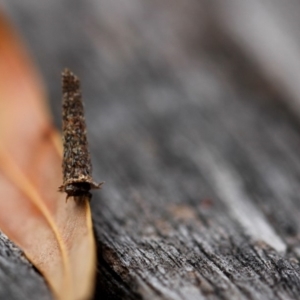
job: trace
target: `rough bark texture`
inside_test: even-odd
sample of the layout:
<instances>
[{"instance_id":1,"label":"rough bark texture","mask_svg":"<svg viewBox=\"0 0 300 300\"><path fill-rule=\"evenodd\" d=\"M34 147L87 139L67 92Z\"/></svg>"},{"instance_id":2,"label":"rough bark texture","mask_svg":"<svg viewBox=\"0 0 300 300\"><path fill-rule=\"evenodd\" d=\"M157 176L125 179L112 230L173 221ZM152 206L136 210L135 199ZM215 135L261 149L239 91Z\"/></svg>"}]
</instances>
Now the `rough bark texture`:
<instances>
[{"instance_id":1,"label":"rough bark texture","mask_svg":"<svg viewBox=\"0 0 300 300\"><path fill-rule=\"evenodd\" d=\"M300 152L299 109L300 105L299 80L296 57L300 57L298 20L294 17L300 10L299 4L294 0L283 10L279 1L248 1L249 6L240 5L236 11L236 0L228 0L228 8L219 1L170 0L120 1L103 0L75 1L39 1L5 0L5 7L21 31L41 69L50 92L51 104L57 125L60 126L60 72L65 66L75 71L81 78L95 179L107 181L102 190L94 193L92 201L93 217L98 247L99 271L95 298L122 299L299 299L300 289ZM284 53L278 45L284 45Z\"/></svg>"}]
</instances>

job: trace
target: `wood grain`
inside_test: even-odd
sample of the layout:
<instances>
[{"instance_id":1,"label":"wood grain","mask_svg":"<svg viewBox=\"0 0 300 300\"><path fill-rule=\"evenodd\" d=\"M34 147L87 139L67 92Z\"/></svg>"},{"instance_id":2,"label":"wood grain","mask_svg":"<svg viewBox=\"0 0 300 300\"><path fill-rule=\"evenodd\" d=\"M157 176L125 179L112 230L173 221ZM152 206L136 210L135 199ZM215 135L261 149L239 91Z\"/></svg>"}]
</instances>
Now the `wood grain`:
<instances>
[{"instance_id":1,"label":"wood grain","mask_svg":"<svg viewBox=\"0 0 300 300\"><path fill-rule=\"evenodd\" d=\"M0 299L7 299L20 300L25 299L48 300L53 299L44 280L27 260L20 249L17 248L13 243L8 240L6 236L1 233L0 238Z\"/></svg>"},{"instance_id":2,"label":"wood grain","mask_svg":"<svg viewBox=\"0 0 300 300\"><path fill-rule=\"evenodd\" d=\"M250 33L255 41L257 27L249 28L238 18L240 30L237 34L220 16L221 4L214 0L214 7L205 1L104 1L53 1L48 4L31 1L5 0L5 7L21 31L41 69L49 88L51 104L56 124L60 127L60 108L59 73L65 67L69 67L81 77L95 180L107 181L101 192L95 192L92 201L93 220L97 237L99 269L96 297L101 296L108 299L298 299L300 291L300 241L299 237L300 219L299 185L300 181L300 141L298 113L293 111L296 87L288 84L290 76L280 76L281 67L276 68L275 78L264 66L265 51L260 57L261 47L249 53L247 43L240 44L239 33ZM288 17L271 11L267 14L276 21L288 22ZM260 12L266 13L265 6L259 5ZM290 30L291 36L297 38L297 32ZM290 62L286 65L283 59L282 63L289 71ZM263 51L269 50L266 42Z\"/></svg>"}]
</instances>

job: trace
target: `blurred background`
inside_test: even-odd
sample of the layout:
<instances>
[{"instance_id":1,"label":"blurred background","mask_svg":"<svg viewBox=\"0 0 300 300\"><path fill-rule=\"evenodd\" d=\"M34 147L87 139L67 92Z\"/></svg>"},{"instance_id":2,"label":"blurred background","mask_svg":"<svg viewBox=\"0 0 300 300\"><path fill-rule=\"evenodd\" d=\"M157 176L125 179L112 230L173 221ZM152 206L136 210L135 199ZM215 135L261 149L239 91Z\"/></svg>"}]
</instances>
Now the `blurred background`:
<instances>
[{"instance_id":1,"label":"blurred background","mask_svg":"<svg viewBox=\"0 0 300 300\"><path fill-rule=\"evenodd\" d=\"M132 0L118 1L95 0L81 1L55 1L50 2L29 0L25 3L19 0L1 0L2 9L9 15L22 35L43 74L49 90L52 103L57 99L61 89L56 81L61 69L67 66L82 74L83 82L87 76L92 76L85 85L87 99L95 100L93 95L99 95L97 101L104 101L119 91L124 93L123 98L130 98L129 91L136 88L133 97L137 97L140 92L144 99L148 97L147 103L156 102L151 98L162 99L158 102L168 103L167 98L173 97L163 92L167 77L180 81L185 80L190 93L201 103L201 94L210 93L211 89L217 90L209 80L209 72L205 72L205 68L214 72L225 68L229 76L243 79L249 75L247 80L259 82L264 80L287 100L295 110L299 110L298 78L300 70L298 56L300 51L298 30L299 26L299 1L291 0L284 4L280 1L256 0L246 4L236 0L222 1L192 1L136 1ZM144 77L151 77L154 85L157 77L161 88L154 86L152 91L150 85L146 89ZM91 80L99 82L97 88L92 84ZM159 90L163 93L157 97L153 95ZM196 90L195 85L205 86ZM52 109L56 111L57 105L52 105Z\"/></svg>"},{"instance_id":2,"label":"blurred background","mask_svg":"<svg viewBox=\"0 0 300 300\"><path fill-rule=\"evenodd\" d=\"M204 60L203 55L208 51L207 46L213 43L219 43L215 48L222 52L220 48L227 46L233 54L238 51L244 55L248 62L253 64L269 79L288 88L290 97L297 98L295 75L299 72L297 57L299 50L299 38L297 34L299 23L299 1L291 0L284 4L280 1L252 1L248 4L233 0L227 1L174 1L107 1L103 0L75 1L53 1L49 3L30 0L26 4L17 0L8 1L2 0L2 8L8 13L22 33L33 55L43 70L46 66L54 77L62 66L69 65L74 68L91 68L107 77L112 79L115 69L127 69L131 63L145 60L155 66L162 60L169 66L183 66ZM46 78L48 83L54 81Z\"/></svg>"},{"instance_id":3,"label":"blurred background","mask_svg":"<svg viewBox=\"0 0 300 300\"><path fill-rule=\"evenodd\" d=\"M242 236L244 231L256 241L261 240L281 252L289 248L299 254L300 205L299 196L300 172L300 141L299 128L300 106L300 1L256 0L249 1L223 0L55 0L49 1L27 0L0 0L1 9L10 17L21 35L40 70L49 93L49 101L56 125L60 128L61 102L60 72L67 66L81 78L95 178L107 181L105 186L92 205L97 234L101 243L111 244L109 235L111 220L117 220L112 234L115 244L122 244L121 237L125 233L138 239L151 234L157 220L167 220L178 212L175 208L182 205L191 209L210 231L219 226L229 227L234 236Z\"/></svg>"}]
</instances>

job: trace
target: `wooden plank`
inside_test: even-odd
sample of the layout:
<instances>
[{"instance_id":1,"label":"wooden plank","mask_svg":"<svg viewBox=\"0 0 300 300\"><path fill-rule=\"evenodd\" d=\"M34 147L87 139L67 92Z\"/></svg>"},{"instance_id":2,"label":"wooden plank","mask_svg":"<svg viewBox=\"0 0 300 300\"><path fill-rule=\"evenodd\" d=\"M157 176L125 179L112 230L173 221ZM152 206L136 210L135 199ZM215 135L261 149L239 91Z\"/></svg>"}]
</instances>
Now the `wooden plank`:
<instances>
[{"instance_id":1,"label":"wooden plank","mask_svg":"<svg viewBox=\"0 0 300 300\"><path fill-rule=\"evenodd\" d=\"M299 122L282 104L286 101L267 83L266 77L235 43L231 43L210 17L211 13L202 1L124 1L116 3L109 1L87 1L83 2L53 1L49 4L38 4L34 1L10 0L6 7L22 32L40 65L49 87L55 120L59 125L60 109L59 72L64 66L71 67L82 79L95 179L107 181L101 192L94 193L92 208L99 255L97 291L95 295L115 299L297 299L300 291L299 246L300 212L299 208L300 152Z\"/></svg>"},{"instance_id":2,"label":"wooden plank","mask_svg":"<svg viewBox=\"0 0 300 300\"><path fill-rule=\"evenodd\" d=\"M25 299L48 300L52 299L50 292L43 278L26 259L22 251L11 242L10 242L6 236L0 233L0 299L7 299L20 300Z\"/></svg>"}]
</instances>

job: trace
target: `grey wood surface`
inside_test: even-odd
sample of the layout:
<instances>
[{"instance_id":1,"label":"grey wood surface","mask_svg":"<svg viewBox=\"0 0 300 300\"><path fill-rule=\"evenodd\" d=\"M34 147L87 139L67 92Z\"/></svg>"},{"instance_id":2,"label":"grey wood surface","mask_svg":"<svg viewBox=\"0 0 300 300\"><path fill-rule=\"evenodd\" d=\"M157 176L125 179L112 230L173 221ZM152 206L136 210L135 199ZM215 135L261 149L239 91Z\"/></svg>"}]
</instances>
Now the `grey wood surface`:
<instances>
[{"instance_id":1,"label":"grey wood surface","mask_svg":"<svg viewBox=\"0 0 300 300\"><path fill-rule=\"evenodd\" d=\"M81 77L84 97L95 178L107 181L102 190L94 193L92 201L93 218L98 248L98 269L96 298L119 299L300 299L300 200L299 194L300 178L299 85L300 79L297 59L300 55L296 16L300 9L295 0L288 1L289 5L284 10L279 1L249 1L249 6L236 6L236 1L228 0L228 7L220 1L169 0L121 1L104 0L67 1L2 0L5 9L17 26L38 64L49 90L51 105L56 124L60 127L60 70L67 66Z\"/></svg>"},{"instance_id":2,"label":"grey wood surface","mask_svg":"<svg viewBox=\"0 0 300 300\"><path fill-rule=\"evenodd\" d=\"M20 249L15 246L6 236L0 233L0 299L7 299L24 300L28 299L39 300L50 300L52 297L44 280L27 260Z\"/></svg>"}]
</instances>

